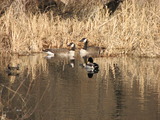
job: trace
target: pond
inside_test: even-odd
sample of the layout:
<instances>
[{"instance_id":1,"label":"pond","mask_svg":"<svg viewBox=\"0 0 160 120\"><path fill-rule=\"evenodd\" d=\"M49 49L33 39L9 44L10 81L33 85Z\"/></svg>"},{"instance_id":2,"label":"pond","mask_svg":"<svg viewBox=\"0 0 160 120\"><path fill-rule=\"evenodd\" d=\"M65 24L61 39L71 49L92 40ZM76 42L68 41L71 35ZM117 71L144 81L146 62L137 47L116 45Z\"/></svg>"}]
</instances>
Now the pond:
<instances>
[{"instance_id":1,"label":"pond","mask_svg":"<svg viewBox=\"0 0 160 120\"><path fill-rule=\"evenodd\" d=\"M99 71L91 73L87 72L83 66L85 59L77 55L74 59L55 57L48 59L42 54L36 54L38 55L26 56L10 56L0 57L0 117L4 119L19 120L19 119L26 120L159 120L160 118L160 59L148 58L139 58L120 56L122 57L93 57L95 63L99 64ZM9 74L6 70L8 64L20 64L20 70L13 74Z\"/></svg>"}]
</instances>

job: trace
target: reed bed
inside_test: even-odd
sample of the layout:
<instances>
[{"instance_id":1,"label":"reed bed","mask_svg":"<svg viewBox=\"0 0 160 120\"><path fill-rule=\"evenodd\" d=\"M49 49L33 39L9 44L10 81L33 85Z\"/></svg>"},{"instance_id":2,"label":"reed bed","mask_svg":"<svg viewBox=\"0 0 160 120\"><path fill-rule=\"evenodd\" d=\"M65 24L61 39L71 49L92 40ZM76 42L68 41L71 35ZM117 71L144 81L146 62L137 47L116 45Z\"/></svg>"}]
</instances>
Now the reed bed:
<instances>
[{"instance_id":1,"label":"reed bed","mask_svg":"<svg viewBox=\"0 0 160 120\"><path fill-rule=\"evenodd\" d=\"M78 42L81 38L86 37L89 39L89 45L99 46L106 48L103 54L108 56L124 54L130 55L151 57L155 57L160 56L160 8L158 5L159 1L133 1L126 0L120 5L118 10L111 16L104 12L102 3L94 1L90 2L86 2L82 1L80 5L68 3L69 5L65 9L72 9L72 16L66 17L65 18L58 15L54 15L54 11L51 11L43 13L38 12L34 13L28 10L26 13L26 8L24 3L20 1L15 0L0 18L0 28L1 34L0 45L1 53L5 52L10 53L17 53L20 55L24 55L30 53L36 52L40 52L46 48L65 48L67 43L71 41L77 43L77 48L81 48L79 47Z\"/></svg>"}]
</instances>

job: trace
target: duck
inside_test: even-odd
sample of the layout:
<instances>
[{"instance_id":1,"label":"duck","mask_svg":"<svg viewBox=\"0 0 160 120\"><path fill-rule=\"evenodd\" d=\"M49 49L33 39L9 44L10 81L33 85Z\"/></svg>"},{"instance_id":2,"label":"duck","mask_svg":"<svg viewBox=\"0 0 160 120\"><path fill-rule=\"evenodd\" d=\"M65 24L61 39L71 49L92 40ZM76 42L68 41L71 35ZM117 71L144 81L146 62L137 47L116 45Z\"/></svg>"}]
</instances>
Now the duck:
<instances>
[{"instance_id":1,"label":"duck","mask_svg":"<svg viewBox=\"0 0 160 120\"><path fill-rule=\"evenodd\" d=\"M6 68L10 71L19 70L20 68L20 64L17 64L17 66L10 66L10 64L8 64L8 68Z\"/></svg>"},{"instance_id":2,"label":"duck","mask_svg":"<svg viewBox=\"0 0 160 120\"><path fill-rule=\"evenodd\" d=\"M93 58L91 57L88 58L88 63L86 64L82 64L81 66L86 69L87 72L90 73L95 74L93 73L98 73L99 69L99 65L98 64L93 62Z\"/></svg>"},{"instance_id":3,"label":"duck","mask_svg":"<svg viewBox=\"0 0 160 120\"><path fill-rule=\"evenodd\" d=\"M9 63L6 70L6 71L9 77L10 76L18 76L19 75L20 65L21 64L17 64L17 66L11 66Z\"/></svg>"},{"instance_id":4,"label":"duck","mask_svg":"<svg viewBox=\"0 0 160 120\"><path fill-rule=\"evenodd\" d=\"M98 64L93 62L93 58L91 57L88 58L88 63L86 64L86 68L92 71L94 71L94 72L99 70L99 65Z\"/></svg>"},{"instance_id":5,"label":"duck","mask_svg":"<svg viewBox=\"0 0 160 120\"><path fill-rule=\"evenodd\" d=\"M57 48L53 49L46 49L42 51L46 53L47 53L48 56L47 57L51 58L52 57L56 56L55 55L63 57L68 57L66 56L74 57L75 53L76 46L75 45L73 42L69 43L67 46L71 47L70 48L70 50L64 48L62 49L55 49Z\"/></svg>"},{"instance_id":6,"label":"duck","mask_svg":"<svg viewBox=\"0 0 160 120\"><path fill-rule=\"evenodd\" d=\"M83 48L81 49L80 50L80 56L83 57L88 55L92 55L97 56L95 55L100 55L101 51L101 48L99 47L93 47L95 46L88 47L88 39L87 38L83 38L78 42L83 42L84 44Z\"/></svg>"}]
</instances>

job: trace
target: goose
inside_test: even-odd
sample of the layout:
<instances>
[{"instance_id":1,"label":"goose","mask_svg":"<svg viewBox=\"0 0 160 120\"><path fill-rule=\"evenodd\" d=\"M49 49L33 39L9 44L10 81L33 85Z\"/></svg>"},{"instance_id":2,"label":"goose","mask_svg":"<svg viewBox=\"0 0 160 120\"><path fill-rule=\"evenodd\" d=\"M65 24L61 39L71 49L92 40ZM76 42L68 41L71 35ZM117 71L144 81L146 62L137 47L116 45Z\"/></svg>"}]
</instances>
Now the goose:
<instances>
[{"instance_id":1,"label":"goose","mask_svg":"<svg viewBox=\"0 0 160 120\"><path fill-rule=\"evenodd\" d=\"M101 48L99 47L93 47L95 46L88 47L88 39L87 38L83 38L78 42L83 42L84 44L83 48L80 50L80 56L83 57L89 55L99 55L101 51Z\"/></svg>"},{"instance_id":2,"label":"goose","mask_svg":"<svg viewBox=\"0 0 160 120\"><path fill-rule=\"evenodd\" d=\"M52 57L56 56L55 55L63 57L68 57L66 56L74 57L75 53L76 46L75 45L73 42L69 43L67 46L71 47L70 48L70 50L64 48L62 49L55 49L57 48L53 49L46 49L42 51L46 53L47 53L48 56L46 57L50 57L48 58Z\"/></svg>"}]
</instances>

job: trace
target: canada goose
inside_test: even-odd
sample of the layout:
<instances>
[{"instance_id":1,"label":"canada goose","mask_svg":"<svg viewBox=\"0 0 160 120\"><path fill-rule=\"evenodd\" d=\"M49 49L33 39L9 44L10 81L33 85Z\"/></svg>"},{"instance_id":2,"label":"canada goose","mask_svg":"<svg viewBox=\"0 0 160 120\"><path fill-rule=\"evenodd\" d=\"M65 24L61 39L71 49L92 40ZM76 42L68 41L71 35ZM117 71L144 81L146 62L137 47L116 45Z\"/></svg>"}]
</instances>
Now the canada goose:
<instances>
[{"instance_id":1,"label":"canada goose","mask_svg":"<svg viewBox=\"0 0 160 120\"><path fill-rule=\"evenodd\" d=\"M99 55L101 51L101 48L99 47L93 47L95 46L88 47L88 39L87 38L83 38L78 42L83 42L84 44L83 48L80 50L80 56L83 57L89 55Z\"/></svg>"},{"instance_id":2,"label":"canada goose","mask_svg":"<svg viewBox=\"0 0 160 120\"><path fill-rule=\"evenodd\" d=\"M48 56L46 57L54 57L55 55L65 57L70 56L74 56L75 54L75 48L76 48L74 43L72 42L67 45L70 47L70 50L64 48L62 49L55 49L57 48L53 49L46 49L42 51L46 53L47 53Z\"/></svg>"}]
</instances>

